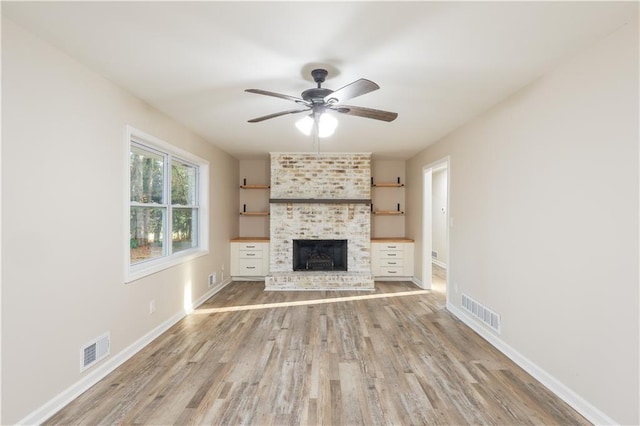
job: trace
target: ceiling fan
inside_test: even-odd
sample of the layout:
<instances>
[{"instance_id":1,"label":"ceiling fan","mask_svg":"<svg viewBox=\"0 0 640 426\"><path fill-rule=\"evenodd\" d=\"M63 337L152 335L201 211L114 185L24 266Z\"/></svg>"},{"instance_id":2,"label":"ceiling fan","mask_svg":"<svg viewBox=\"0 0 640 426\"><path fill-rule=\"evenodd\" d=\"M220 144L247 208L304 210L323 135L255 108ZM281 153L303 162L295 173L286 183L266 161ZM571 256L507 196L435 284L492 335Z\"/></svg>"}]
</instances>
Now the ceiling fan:
<instances>
[{"instance_id":1,"label":"ceiling fan","mask_svg":"<svg viewBox=\"0 0 640 426\"><path fill-rule=\"evenodd\" d=\"M393 121L399 114L387 111L341 104L342 102L373 91L380 88L375 82L362 78L334 91L321 86L329 72L324 69L315 69L310 72L318 87L308 89L302 92L300 97L291 96L259 89L245 89L246 92L270 96L293 101L298 104L301 108L283 111L248 120L250 124L285 115L311 111L312 118L319 118L327 109L343 114L379 120L389 122Z\"/></svg>"}]
</instances>

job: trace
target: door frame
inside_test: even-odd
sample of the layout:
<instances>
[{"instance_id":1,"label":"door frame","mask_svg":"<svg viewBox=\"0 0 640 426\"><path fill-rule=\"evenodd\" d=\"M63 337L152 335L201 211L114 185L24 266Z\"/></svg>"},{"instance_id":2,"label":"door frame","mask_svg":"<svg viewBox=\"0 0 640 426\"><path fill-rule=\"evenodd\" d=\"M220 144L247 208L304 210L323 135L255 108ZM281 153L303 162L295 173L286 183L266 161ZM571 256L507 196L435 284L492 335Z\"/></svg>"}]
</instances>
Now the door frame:
<instances>
[{"instance_id":1,"label":"door frame","mask_svg":"<svg viewBox=\"0 0 640 426\"><path fill-rule=\"evenodd\" d=\"M432 265L431 254L433 247L432 240L433 214L433 199L432 194L433 190L432 175L434 171L446 168L446 185L447 189L446 200L446 220L448 225L445 232L447 261L446 278L446 299L448 303L451 287L450 282L451 256L450 229L452 221L450 215L451 183L451 166L450 155L423 166L423 174L422 178L423 186L423 191L422 250L422 254L421 258L422 266L422 281L425 288L430 289L432 286Z\"/></svg>"}]
</instances>

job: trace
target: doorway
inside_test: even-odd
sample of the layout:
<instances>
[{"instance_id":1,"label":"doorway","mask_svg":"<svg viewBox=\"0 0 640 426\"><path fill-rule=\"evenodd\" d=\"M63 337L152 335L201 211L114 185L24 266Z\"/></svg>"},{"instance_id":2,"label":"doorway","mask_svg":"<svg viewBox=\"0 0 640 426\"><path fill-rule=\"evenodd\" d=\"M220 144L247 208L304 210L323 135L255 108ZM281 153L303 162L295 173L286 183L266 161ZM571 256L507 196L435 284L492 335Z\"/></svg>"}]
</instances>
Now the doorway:
<instances>
[{"instance_id":1,"label":"doorway","mask_svg":"<svg viewBox=\"0 0 640 426\"><path fill-rule=\"evenodd\" d=\"M423 223L422 278L425 287L447 295L449 263L449 201L450 197L449 182L449 157L424 167L423 172Z\"/></svg>"}]
</instances>

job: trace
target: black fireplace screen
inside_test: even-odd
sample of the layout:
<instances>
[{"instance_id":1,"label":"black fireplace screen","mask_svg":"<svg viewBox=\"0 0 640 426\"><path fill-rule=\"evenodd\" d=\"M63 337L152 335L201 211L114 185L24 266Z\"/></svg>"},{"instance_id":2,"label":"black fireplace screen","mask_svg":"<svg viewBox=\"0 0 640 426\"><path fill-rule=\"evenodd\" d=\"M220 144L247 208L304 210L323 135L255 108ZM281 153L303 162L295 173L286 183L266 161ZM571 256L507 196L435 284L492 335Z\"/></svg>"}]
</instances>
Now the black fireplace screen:
<instances>
[{"instance_id":1,"label":"black fireplace screen","mask_svg":"<svg viewBox=\"0 0 640 426\"><path fill-rule=\"evenodd\" d=\"M347 240L293 240L293 271L347 271Z\"/></svg>"}]
</instances>

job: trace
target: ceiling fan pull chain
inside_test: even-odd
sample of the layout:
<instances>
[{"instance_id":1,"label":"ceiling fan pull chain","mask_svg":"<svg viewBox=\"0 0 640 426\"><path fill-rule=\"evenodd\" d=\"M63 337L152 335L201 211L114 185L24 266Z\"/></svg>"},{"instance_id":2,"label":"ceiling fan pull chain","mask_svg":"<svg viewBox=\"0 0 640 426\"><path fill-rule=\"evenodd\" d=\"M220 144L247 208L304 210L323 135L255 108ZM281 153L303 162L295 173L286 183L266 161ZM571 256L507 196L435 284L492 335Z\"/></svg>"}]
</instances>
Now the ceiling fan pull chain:
<instances>
[{"instance_id":1,"label":"ceiling fan pull chain","mask_svg":"<svg viewBox=\"0 0 640 426\"><path fill-rule=\"evenodd\" d=\"M319 118L320 116L314 112L313 115L313 127L312 129L313 139L314 151L315 149L317 155L319 155Z\"/></svg>"}]
</instances>

